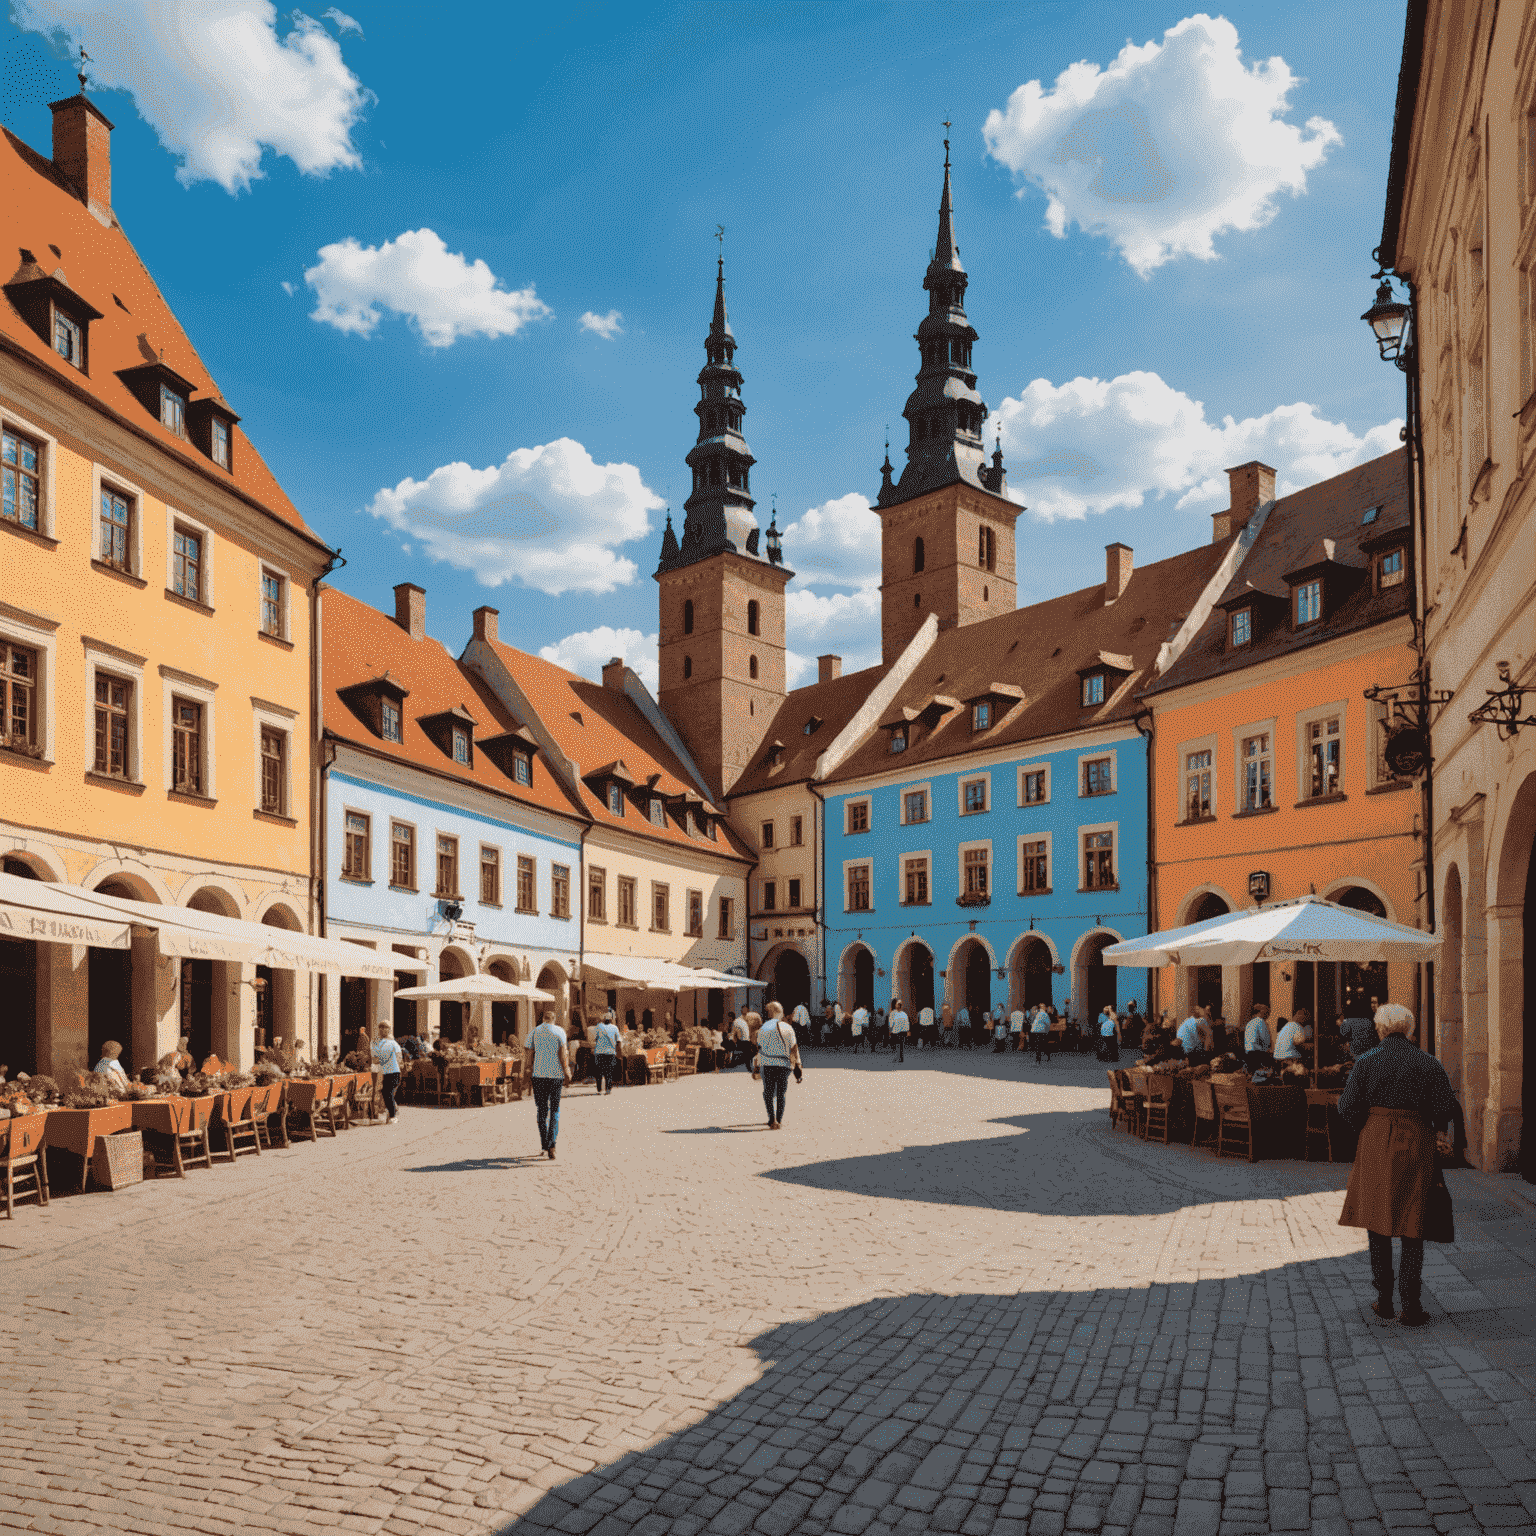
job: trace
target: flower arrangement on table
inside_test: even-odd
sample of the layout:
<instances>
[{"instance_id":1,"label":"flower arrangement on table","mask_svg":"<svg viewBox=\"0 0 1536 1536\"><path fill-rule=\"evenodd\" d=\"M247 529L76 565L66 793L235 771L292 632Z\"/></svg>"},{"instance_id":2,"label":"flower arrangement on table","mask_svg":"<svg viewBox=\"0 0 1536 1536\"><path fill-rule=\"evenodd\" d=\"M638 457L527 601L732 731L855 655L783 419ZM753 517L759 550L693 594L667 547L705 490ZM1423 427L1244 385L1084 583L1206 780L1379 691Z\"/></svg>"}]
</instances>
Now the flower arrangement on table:
<instances>
[{"instance_id":1,"label":"flower arrangement on table","mask_svg":"<svg viewBox=\"0 0 1536 1536\"><path fill-rule=\"evenodd\" d=\"M42 1074L22 1075L14 1081L0 1083L0 1118L18 1117L58 1106L60 1097L59 1085L52 1077Z\"/></svg>"}]
</instances>

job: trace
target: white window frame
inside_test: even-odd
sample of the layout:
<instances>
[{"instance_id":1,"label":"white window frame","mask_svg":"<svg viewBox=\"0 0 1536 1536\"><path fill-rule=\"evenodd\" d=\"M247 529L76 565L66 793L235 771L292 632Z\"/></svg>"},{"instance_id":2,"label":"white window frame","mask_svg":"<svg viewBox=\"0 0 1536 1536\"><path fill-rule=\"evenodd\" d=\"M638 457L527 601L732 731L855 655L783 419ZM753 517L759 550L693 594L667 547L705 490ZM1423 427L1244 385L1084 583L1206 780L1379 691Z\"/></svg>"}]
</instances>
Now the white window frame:
<instances>
[{"instance_id":1,"label":"white window frame","mask_svg":"<svg viewBox=\"0 0 1536 1536\"><path fill-rule=\"evenodd\" d=\"M957 814L962 817L987 814L991 811L993 804L990 772L965 774L957 778ZM986 804L984 809L968 811L965 806L965 792L967 787L979 783L984 783Z\"/></svg>"},{"instance_id":2,"label":"white window frame","mask_svg":"<svg viewBox=\"0 0 1536 1536\"><path fill-rule=\"evenodd\" d=\"M934 805L931 780L902 786L899 791L899 819L902 826L932 824ZM906 796L921 792L927 796L928 817L920 822L908 821Z\"/></svg>"},{"instance_id":3,"label":"white window frame","mask_svg":"<svg viewBox=\"0 0 1536 1536\"><path fill-rule=\"evenodd\" d=\"M1019 808L1030 809L1051 803L1052 791L1051 763L1047 761L1032 761L1019 765L1016 772L1016 801ZM1036 802L1026 802L1024 779L1026 773L1038 772L1044 770L1044 798Z\"/></svg>"},{"instance_id":4,"label":"white window frame","mask_svg":"<svg viewBox=\"0 0 1536 1536\"><path fill-rule=\"evenodd\" d=\"M212 530L191 516L166 505L166 569L165 586L168 593L185 601L193 601L205 608L213 608L213 552L214 536ZM175 556L175 535L179 528L197 536L200 542L199 571L199 596L195 599L186 599L174 590Z\"/></svg>"},{"instance_id":5,"label":"white window frame","mask_svg":"<svg viewBox=\"0 0 1536 1536\"><path fill-rule=\"evenodd\" d=\"M1118 754L1112 746L1077 755L1077 792L1079 798L1105 798L1118 792ZM1110 764L1110 788L1107 794L1088 795L1086 791L1086 763L1107 758Z\"/></svg>"},{"instance_id":6,"label":"white window frame","mask_svg":"<svg viewBox=\"0 0 1536 1536\"><path fill-rule=\"evenodd\" d=\"M967 851L985 849L987 856L988 883L987 894L990 900L996 895L996 863L993 851L992 838L964 841L957 845L956 853L957 895L965 895L965 855ZM930 874L930 888L932 885L932 878Z\"/></svg>"},{"instance_id":7,"label":"white window frame","mask_svg":"<svg viewBox=\"0 0 1536 1536\"><path fill-rule=\"evenodd\" d=\"M874 821L872 807L872 795L852 796L843 801L843 828L844 836L863 836L874 830ZM859 831L852 831L849 825L851 818L851 808L861 803L866 809L866 827ZM863 862L861 859L853 862Z\"/></svg>"},{"instance_id":8,"label":"white window frame","mask_svg":"<svg viewBox=\"0 0 1536 1536\"><path fill-rule=\"evenodd\" d=\"M871 856L843 860L842 868L842 891L844 899L844 911L850 913L876 910L876 860ZM856 909L851 906L850 872L855 866L870 866L870 906L866 909Z\"/></svg>"},{"instance_id":9,"label":"white window frame","mask_svg":"<svg viewBox=\"0 0 1536 1536\"><path fill-rule=\"evenodd\" d=\"M289 573L273 562L263 559L258 563L257 606L257 629L259 633L286 643L292 643L291 631L292 579ZM273 636L262 624L262 608L264 601L262 590L262 578L269 574L278 578L281 584L280 621L280 632Z\"/></svg>"},{"instance_id":10,"label":"white window frame","mask_svg":"<svg viewBox=\"0 0 1536 1536\"><path fill-rule=\"evenodd\" d=\"M161 663L157 669L162 681L162 742L164 787L167 792L174 790L173 713L173 697L179 696L202 706L203 770L203 798L212 801L217 800L217 770L215 694L218 684ZM94 682L91 689L94 705Z\"/></svg>"},{"instance_id":11,"label":"white window frame","mask_svg":"<svg viewBox=\"0 0 1536 1536\"><path fill-rule=\"evenodd\" d=\"M1047 892L1054 892L1055 867L1052 835L1049 830L1018 834L1016 841L1016 894L1022 897L1031 897L1045 893L1025 891L1022 877L1024 860L1023 846L1027 842L1032 844L1044 841L1047 866Z\"/></svg>"},{"instance_id":12,"label":"white window frame","mask_svg":"<svg viewBox=\"0 0 1536 1536\"><path fill-rule=\"evenodd\" d=\"M1108 832L1112 834L1111 861L1114 887L1119 888L1122 884L1120 867L1121 845L1120 822L1114 821L1081 825L1077 828L1077 872L1079 884L1079 893L1095 893L1109 888L1100 886L1088 887L1086 882L1087 838L1090 834Z\"/></svg>"},{"instance_id":13,"label":"white window frame","mask_svg":"<svg viewBox=\"0 0 1536 1536\"><path fill-rule=\"evenodd\" d=\"M1211 813L1213 817L1220 814L1218 733L1212 733L1205 736L1190 739L1179 743L1177 749L1177 790L1180 813L1176 824L1189 824L1187 797L1187 761L1190 754L1209 750L1212 756L1211 769Z\"/></svg>"},{"instance_id":14,"label":"white window frame","mask_svg":"<svg viewBox=\"0 0 1536 1536\"><path fill-rule=\"evenodd\" d=\"M94 765L96 675L98 671L127 679L132 684L130 714L128 774L124 780L112 781L144 786L143 759L144 671L148 660L103 641L82 636L85 654L84 745L85 770L97 778Z\"/></svg>"},{"instance_id":15,"label":"white window frame","mask_svg":"<svg viewBox=\"0 0 1536 1536\"><path fill-rule=\"evenodd\" d=\"M35 652L38 659L38 674L34 694L41 718L37 725L36 738L42 749L41 763L51 765L55 759L55 679L57 664L57 631L59 623L0 601L0 638ZM90 733L84 740L94 744L94 679L90 678L88 689L92 707L89 717Z\"/></svg>"},{"instance_id":16,"label":"white window frame","mask_svg":"<svg viewBox=\"0 0 1536 1536\"><path fill-rule=\"evenodd\" d=\"M1248 738L1266 734L1270 737L1270 754L1272 762L1271 806L1278 808L1282 801L1278 772L1282 759L1276 733L1277 717L1261 720L1234 727L1231 731L1234 793L1234 815L1246 812L1243 793L1244 769L1241 744Z\"/></svg>"},{"instance_id":17,"label":"white window frame","mask_svg":"<svg viewBox=\"0 0 1536 1536\"><path fill-rule=\"evenodd\" d=\"M39 525L36 530L24 529L25 533L32 533L52 539L56 538L55 527L55 469L57 458L57 439L21 416L8 409L0 409L0 426L7 427L37 443L42 451L42 462L39 472ZM92 502L93 509L99 519L99 495ZM95 523L92 524L92 538L96 540ZM93 542L93 550L99 547Z\"/></svg>"},{"instance_id":18,"label":"white window frame","mask_svg":"<svg viewBox=\"0 0 1536 1536\"><path fill-rule=\"evenodd\" d=\"M931 907L935 900L935 873L933 856L931 849L902 850L898 858L896 900L898 907L904 908L925 905L905 902L906 865L909 860L920 859L925 860L928 886L928 900L926 905Z\"/></svg>"},{"instance_id":19,"label":"white window frame","mask_svg":"<svg viewBox=\"0 0 1536 1536\"><path fill-rule=\"evenodd\" d=\"M286 808L280 819L301 820L292 813L298 808L294 793L295 771L295 745L299 737L298 724L300 717L297 711L253 697L252 751L253 755L252 806L257 814L269 816L273 813L263 811L261 803L262 766L261 733L263 726L280 731L287 737L284 761L283 803ZM419 861L421 851L418 838L416 856ZM419 882L421 874L418 861L416 876ZM434 878L436 850L433 842Z\"/></svg>"},{"instance_id":20,"label":"white window frame","mask_svg":"<svg viewBox=\"0 0 1536 1536\"><path fill-rule=\"evenodd\" d=\"M1339 792L1343 794L1345 779L1351 766L1348 745L1348 714L1347 699L1330 703L1314 706L1297 713L1295 721L1296 769L1297 802L1304 804L1312 803L1317 797L1310 796L1310 758L1308 728L1315 722L1337 717L1339 721Z\"/></svg>"},{"instance_id":21,"label":"white window frame","mask_svg":"<svg viewBox=\"0 0 1536 1536\"><path fill-rule=\"evenodd\" d=\"M130 517L128 546L130 568L128 574L137 579L144 579L143 545L146 498L141 488L114 472L93 461L90 531L90 557L94 562L103 563L100 541L101 497L104 483L130 499L133 505Z\"/></svg>"}]
</instances>

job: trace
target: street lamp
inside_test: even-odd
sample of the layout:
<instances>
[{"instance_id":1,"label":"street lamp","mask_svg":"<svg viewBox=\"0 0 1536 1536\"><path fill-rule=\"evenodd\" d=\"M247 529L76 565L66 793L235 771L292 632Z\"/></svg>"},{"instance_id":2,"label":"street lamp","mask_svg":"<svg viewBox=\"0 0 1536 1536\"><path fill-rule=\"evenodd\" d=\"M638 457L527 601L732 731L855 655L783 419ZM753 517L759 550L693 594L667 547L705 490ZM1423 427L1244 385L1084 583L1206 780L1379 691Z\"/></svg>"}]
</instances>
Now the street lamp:
<instances>
[{"instance_id":1,"label":"street lamp","mask_svg":"<svg viewBox=\"0 0 1536 1536\"><path fill-rule=\"evenodd\" d=\"M1412 338L1409 326L1410 306L1393 299L1390 279L1383 279L1378 288L1375 302L1360 318L1373 328L1381 358L1405 370L1409 365L1412 349ZM1406 353L1404 349L1405 338L1407 343Z\"/></svg>"}]
</instances>

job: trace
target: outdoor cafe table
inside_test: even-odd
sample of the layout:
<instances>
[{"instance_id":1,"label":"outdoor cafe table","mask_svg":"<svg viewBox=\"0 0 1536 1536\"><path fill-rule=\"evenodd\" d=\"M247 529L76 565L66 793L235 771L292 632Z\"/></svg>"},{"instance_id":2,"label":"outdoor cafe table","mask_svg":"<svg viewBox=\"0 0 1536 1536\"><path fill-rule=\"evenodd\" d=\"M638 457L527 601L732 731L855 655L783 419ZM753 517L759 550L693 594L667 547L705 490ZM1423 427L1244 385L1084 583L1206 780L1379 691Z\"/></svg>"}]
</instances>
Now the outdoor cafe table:
<instances>
[{"instance_id":1,"label":"outdoor cafe table","mask_svg":"<svg viewBox=\"0 0 1536 1536\"><path fill-rule=\"evenodd\" d=\"M1248 1081L1245 1086L1254 1136L1255 1158L1300 1158L1304 1156L1307 1106L1305 1088L1282 1084L1255 1085ZM1189 1143L1194 1127L1193 1079L1174 1074L1169 1119L1169 1141ZM1131 1082L1144 1093L1146 1072L1138 1068L1130 1071ZM1207 1078L1215 1086L1222 1085Z\"/></svg>"}]
</instances>

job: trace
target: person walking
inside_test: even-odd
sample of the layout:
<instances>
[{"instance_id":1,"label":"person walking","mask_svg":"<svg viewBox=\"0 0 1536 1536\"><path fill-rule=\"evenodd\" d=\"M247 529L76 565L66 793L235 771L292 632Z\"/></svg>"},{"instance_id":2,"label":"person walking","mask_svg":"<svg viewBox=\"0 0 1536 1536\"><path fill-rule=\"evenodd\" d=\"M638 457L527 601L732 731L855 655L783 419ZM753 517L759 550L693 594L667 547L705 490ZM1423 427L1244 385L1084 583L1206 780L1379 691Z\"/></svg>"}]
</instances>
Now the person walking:
<instances>
[{"instance_id":1,"label":"person walking","mask_svg":"<svg viewBox=\"0 0 1536 1536\"><path fill-rule=\"evenodd\" d=\"M1000 1005L990 1014L994 1044L994 1053L1002 1053L1006 1051L1008 1043L1008 1026Z\"/></svg>"},{"instance_id":2,"label":"person walking","mask_svg":"<svg viewBox=\"0 0 1536 1536\"><path fill-rule=\"evenodd\" d=\"M793 1028L783 1018L782 1005L771 1001L766 1007L767 1016L758 1032L757 1041L757 1056L753 1066L753 1078L761 1077L769 1129L781 1130L786 1102L788 1080L792 1069L799 1080L801 1068L799 1050Z\"/></svg>"},{"instance_id":3,"label":"person walking","mask_svg":"<svg viewBox=\"0 0 1536 1536\"><path fill-rule=\"evenodd\" d=\"M925 1049L934 1049L938 1047L938 1041L934 1009L928 1004L919 1010L918 1021L918 1035Z\"/></svg>"},{"instance_id":4,"label":"person walking","mask_svg":"<svg viewBox=\"0 0 1536 1536\"><path fill-rule=\"evenodd\" d=\"M1009 1023L1010 1049L1015 1052L1022 1050L1024 1033L1027 1020L1024 1008L1022 1003L1009 1014Z\"/></svg>"},{"instance_id":5,"label":"person walking","mask_svg":"<svg viewBox=\"0 0 1536 1536\"><path fill-rule=\"evenodd\" d=\"M371 1045L370 1052L381 1074L380 1085L386 1111L386 1126L393 1127L398 1121L397 1095L403 1066L400 1046L392 1037L392 1025L382 1021L379 1026L379 1039Z\"/></svg>"},{"instance_id":6,"label":"person walking","mask_svg":"<svg viewBox=\"0 0 1536 1536\"><path fill-rule=\"evenodd\" d=\"M1437 1131L1459 1119L1461 1111L1442 1063L1413 1044L1414 1016L1405 1006L1387 1003L1378 1008L1373 1022L1382 1043L1356 1061L1338 1104L1338 1114L1360 1134L1339 1225L1367 1229L1372 1278L1378 1297L1371 1310L1386 1321L1394 1318L1392 1238L1401 1239L1401 1263L1396 1280L1402 1303L1400 1322L1413 1328L1431 1321L1422 1304L1423 1241L1454 1242L1454 1228L1448 1196L1437 1160Z\"/></svg>"},{"instance_id":7,"label":"person walking","mask_svg":"<svg viewBox=\"0 0 1536 1536\"><path fill-rule=\"evenodd\" d=\"M940 1018L943 1047L950 1048L956 1045L954 1022L954 1014L951 1005L946 1001L942 1006Z\"/></svg>"},{"instance_id":8,"label":"person walking","mask_svg":"<svg viewBox=\"0 0 1536 1536\"><path fill-rule=\"evenodd\" d=\"M619 1032L611 1009L595 1027L593 1046L593 1068L595 1092L611 1094L618 1061Z\"/></svg>"},{"instance_id":9,"label":"person walking","mask_svg":"<svg viewBox=\"0 0 1536 1536\"><path fill-rule=\"evenodd\" d=\"M889 1027L893 1044L898 1052L898 1064L904 1063L904 1046L910 1030L910 1021L899 999L893 999L889 1019Z\"/></svg>"},{"instance_id":10,"label":"person walking","mask_svg":"<svg viewBox=\"0 0 1536 1536\"><path fill-rule=\"evenodd\" d=\"M1250 1073L1273 1066L1272 1048L1273 1044L1269 1023L1270 1008L1268 1004L1256 1003L1252 1009L1252 1015L1244 1030L1244 1050L1245 1064ZM1374 1041L1374 1028L1367 1023L1367 1027L1371 1028Z\"/></svg>"},{"instance_id":11,"label":"person walking","mask_svg":"<svg viewBox=\"0 0 1536 1536\"><path fill-rule=\"evenodd\" d=\"M1031 1043L1034 1050L1037 1066L1049 1057L1049 1045L1051 1025L1050 1015L1043 1005L1037 1005L1030 1027Z\"/></svg>"},{"instance_id":12,"label":"person walking","mask_svg":"<svg viewBox=\"0 0 1536 1536\"><path fill-rule=\"evenodd\" d=\"M530 1036L531 1075L541 1146L549 1160L555 1160L559 1123L559 1107L563 1086L572 1079L565 1032L556 1024L553 1010L547 1010Z\"/></svg>"},{"instance_id":13,"label":"person walking","mask_svg":"<svg viewBox=\"0 0 1536 1536\"><path fill-rule=\"evenodd\" d=\"M738 1015L734 1019L731 1029L734 1053L731 1065L742 1064L750 1065L753 1053L751 1047L751 1027L745 1015Z\"/></svg>"},{"instance_id":14,"label":"person walking","mask_svg":"<svg viewBox=\"0 0 1536 1536\"><path fill-rule=\"evenodd\" d=\"M850 1020L852 1051L857 1054L862 1046L865 1033L869 1026L870 1018L869 1011L860 1005L855 1008Z\"/></svg>"},{"instance_id":15,"label":"person walking","mask_svg":"<svg viewBox=\"0 0 1536 1536\"><path fill-rule=\"evenodd\" d=\"M1101 1014L1099 1031L1100 1037L1099 1059L1104 1062L1119 1063L1120 1022L1112 1004L1106 1004Z\"/></svg>"}]
</instances>

